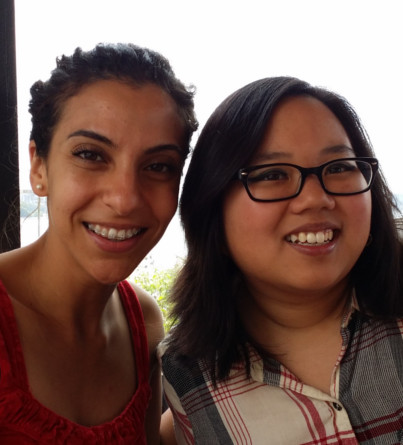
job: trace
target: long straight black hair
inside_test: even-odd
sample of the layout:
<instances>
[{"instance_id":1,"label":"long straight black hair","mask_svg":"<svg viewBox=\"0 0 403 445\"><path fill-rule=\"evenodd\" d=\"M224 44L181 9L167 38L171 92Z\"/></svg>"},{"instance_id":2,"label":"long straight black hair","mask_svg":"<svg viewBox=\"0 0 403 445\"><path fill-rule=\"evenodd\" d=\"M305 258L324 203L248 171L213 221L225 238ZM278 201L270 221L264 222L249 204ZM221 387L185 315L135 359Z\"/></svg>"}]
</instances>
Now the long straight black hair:
<instances>
[{"instance_id":1,"label":"long straight black hair","mask_svg":"<svg viewBox=\"0 0 403 445\"><path fill-rule=\"evenodd\" d=\"M247 344L249 340L237 314L237 296L239 291L246 292L241 273L227 253L222 214L223 198L237 171L246 166L260 146L269 120L278 104L285 98L303 95L312 96L326 105L340 121L349 137L356 156L374 156L369 139L354 110L343 97L295 78L284 77L262 79L248 84L228 97L212 114L202 131L195 147L185 180L180 202L180 211L188 249L188 256L172 290L173 312L175 324L167 341L169 351L179 356L206 360L214 381L227 377L233 363L243 360L249 373L249 365ZM401 247L394 219L397 208L394 198L380 171L375 178L371 191L372 199L371 234L373 242L365 248L350 274L350 284L355 288L360 308L373 316L386 319L403 315Z\"/></svg>"}]
</instances>

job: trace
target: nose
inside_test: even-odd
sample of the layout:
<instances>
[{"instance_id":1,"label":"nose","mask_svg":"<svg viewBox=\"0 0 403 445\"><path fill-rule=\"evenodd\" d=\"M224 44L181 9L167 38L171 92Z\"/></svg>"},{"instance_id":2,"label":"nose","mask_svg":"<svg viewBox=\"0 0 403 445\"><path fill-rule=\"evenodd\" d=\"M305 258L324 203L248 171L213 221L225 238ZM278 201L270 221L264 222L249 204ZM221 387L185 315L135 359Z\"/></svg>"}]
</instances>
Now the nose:
<instances>
[{"instance_id":1,"label":"nose","mask_svg":"<svg viewBox=\"0 0 403 445\"><path fill-rule=\"evenodd\" d=\"M105 178L106 182L104 186L103 199L104 203L115 212L118 216L125 216L146 205L146 201L141 184L137 176L131 171L115 171L114 173Z\"/></svg>"},{"instance_id":2,"label":"nose","mask_svg":"<svg viewBox=\"0 0 403 445\"><path fill-rule=\"evenodd\" d=\"M324 208L329 209L333 209L335 205L335 201L334 196L327 193L323 188L318 177L314 174L311 174L306 177L300 194L290 200L290 206L294 212L298 213L307 209L319 209Z\"/></svg>"}]
</instances>

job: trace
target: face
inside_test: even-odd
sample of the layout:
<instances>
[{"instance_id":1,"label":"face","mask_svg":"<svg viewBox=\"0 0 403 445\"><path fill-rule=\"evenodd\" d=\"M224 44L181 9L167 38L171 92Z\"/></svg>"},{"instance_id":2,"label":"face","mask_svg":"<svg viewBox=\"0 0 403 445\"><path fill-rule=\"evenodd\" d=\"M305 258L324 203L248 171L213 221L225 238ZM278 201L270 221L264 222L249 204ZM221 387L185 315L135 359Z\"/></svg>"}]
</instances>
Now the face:
<instances>
[{"instance_id":1,"label":"face","mask_svg":"<svg viewBox=\"0 0 403 445\"><path fill-rule=\"evenodd\" d=\"M332 196L324 192L317 177L310 174L306 179L304 187L298 196L285 201L273 202L252 202L239 180L233 185L226 195L223 211L224 228L229 252L243 274L252 294L279 296L321 295L344 288L348 274L364 248L370 232L371 200L370 192L349 196ZM284 100L276 109L268 126L262 143L251 165L281 162L296 164L305 167L313 167L338 158L355 156L351 143L342 125L331 111L319 101L310 97L297 97ZM297 237L300 241L292 242ZM307 236L310 242L304 241Z\"/></svg>"},{"instance_id":2,"label":"face","mask_svg":"<svg viewBox=\"0 0 403 445\"><path fill-rule=\"evenodd\" d=\"M48 197L49 224L47 245L52 247L59 263L67 267L76 269L102 283L114 283L127 277L162 236L176 210L179 184L184 160L184 126L173 101L167 93L157 86L149 84L137 88L117 81L103 80L86 86L66 102L52 138L49 155L46 161L34 155L35 146L31 141L31 182L35 191L36 184L42 184L41 194Z\"/></svg>"}]
</instances>

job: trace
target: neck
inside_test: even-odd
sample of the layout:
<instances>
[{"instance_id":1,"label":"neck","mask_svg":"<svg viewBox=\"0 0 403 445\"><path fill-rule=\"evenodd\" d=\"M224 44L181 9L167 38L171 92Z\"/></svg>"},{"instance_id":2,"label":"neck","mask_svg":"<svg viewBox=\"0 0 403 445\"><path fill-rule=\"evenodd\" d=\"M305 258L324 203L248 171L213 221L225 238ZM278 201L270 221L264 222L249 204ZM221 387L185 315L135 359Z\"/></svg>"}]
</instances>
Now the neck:
<instances>
[{"instance_id":1,"label":"neck","mask_svg":"<svg viewBox=\"0 0 403 445\"><path fill-rule=\"evenodd\" d=\"M71 268L64 268L60 262L50 261L51 255L45 250L38 239L38 245L28 246L34 250L34 254L29 256L31 261L27 268L25 287L27 291L24 295L22 303L42 318L46 322L64 328L66 333L70 332L82 337L97 335L117 303L119 298L115 291L116 285L105 285L91 280L85 281L82 276L75 276Z\"/></svg>"},{"instance_id":2,"label":"neck","mask_svg":"<svg viewBox=\"0 0 403 445\"><path fill-rule=\"evenodd\" d=\"M321 333L324 329L339 332L341 321L346 303L349 294L347 285L344 283L336 288L325 292L305 292L291 293L277 292L271 289L269 293L254 291L240 300L239 309L245 328L253 340L269 352L277 351L279 347L279 340L297 338L312 337Z\"/></svg>"}]
</instances>

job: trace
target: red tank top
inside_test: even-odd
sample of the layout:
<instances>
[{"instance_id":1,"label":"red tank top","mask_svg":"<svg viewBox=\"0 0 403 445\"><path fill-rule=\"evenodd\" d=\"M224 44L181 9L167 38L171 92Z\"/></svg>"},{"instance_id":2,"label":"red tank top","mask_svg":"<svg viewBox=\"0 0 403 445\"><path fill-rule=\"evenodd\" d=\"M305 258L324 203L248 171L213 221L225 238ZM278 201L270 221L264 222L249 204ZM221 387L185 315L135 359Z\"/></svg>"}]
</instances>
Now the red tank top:
<instances>
[{"instance_id":1,"label":"red tank top","mask_svg":"<svg viewBox=\"0 0 403 445\"><path fill-rule=\"evenodd\" d=\"M91 427L82 426L58 415L45 407L32 396L30 390L16 322L12 304L2 283L0 281L0 445L13 444L23 445L28 444L78 444L82 445L109 444L146 444L145 429L145 412L150 398L148 345L142 312L137 296L128 282L124 281L117 286L125 309L127 319L131 329L133 347L136 360L138 379L138 386L132 398L122 413L110 422Z\"/></svg>"}]
</instances>

